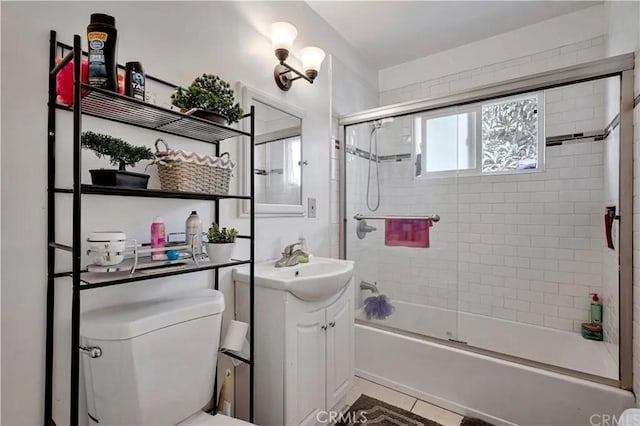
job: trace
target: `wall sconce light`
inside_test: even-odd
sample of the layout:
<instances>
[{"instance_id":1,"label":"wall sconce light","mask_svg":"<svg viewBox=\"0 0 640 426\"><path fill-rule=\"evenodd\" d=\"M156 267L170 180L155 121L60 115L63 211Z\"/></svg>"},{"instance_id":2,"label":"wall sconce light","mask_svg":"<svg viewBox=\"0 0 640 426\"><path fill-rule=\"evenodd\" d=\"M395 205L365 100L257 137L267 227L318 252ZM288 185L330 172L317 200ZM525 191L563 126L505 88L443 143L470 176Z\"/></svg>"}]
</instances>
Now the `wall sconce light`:
<instances>
[{"instance_id":1,"label":"wall sconce light","mask_svg":"<svg viewBox=\"0 0 640 426\"><path fill-rule=\"evenodd\" d=\"M282 91L287 91L291 88L293 81L297 80L301 78L312 84L317 76L326 53L321 49L317 47L304 47L301 52L303 71L305 72L301 72L292 67L285 62L291 50L294 41L297 35L297 29L292 25L285 22L276 22L271 25L270 30L273 50L279 62L274 69L274 78L277 85ZM292 74L296 74L295 78Z\"/></svg>"}]
</instances>

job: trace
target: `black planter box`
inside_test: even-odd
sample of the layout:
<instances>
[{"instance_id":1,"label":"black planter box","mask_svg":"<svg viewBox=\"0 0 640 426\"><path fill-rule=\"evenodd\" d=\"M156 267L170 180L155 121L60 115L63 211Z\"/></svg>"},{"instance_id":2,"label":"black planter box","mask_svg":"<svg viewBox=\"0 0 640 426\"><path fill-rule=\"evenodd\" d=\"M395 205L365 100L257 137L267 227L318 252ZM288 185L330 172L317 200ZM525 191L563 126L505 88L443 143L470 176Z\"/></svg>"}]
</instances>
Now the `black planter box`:
<instances>
[{"instance_id":1,"label":"black planter box","mask_svg":"<svg viewBox=\"0 0 640 426\"><path fill-rule=\"evenodd\" d=\"M123 187L147 189L147 187L150 176L146 174L124 171L113 169L95 169L90 171L93 185Z\"/></svg>"},{"instance_id":2,"label":"black planter box","mask_svg":"<svg viewBox=\"0 0 640 426\"><path fill-rule=\"evenodd\" d=\"M191 110L191 115L200 118L219 124L226 125L228 124L228 118L225 116L215 111L198 109Z\"/></svg>"}]
</instances>

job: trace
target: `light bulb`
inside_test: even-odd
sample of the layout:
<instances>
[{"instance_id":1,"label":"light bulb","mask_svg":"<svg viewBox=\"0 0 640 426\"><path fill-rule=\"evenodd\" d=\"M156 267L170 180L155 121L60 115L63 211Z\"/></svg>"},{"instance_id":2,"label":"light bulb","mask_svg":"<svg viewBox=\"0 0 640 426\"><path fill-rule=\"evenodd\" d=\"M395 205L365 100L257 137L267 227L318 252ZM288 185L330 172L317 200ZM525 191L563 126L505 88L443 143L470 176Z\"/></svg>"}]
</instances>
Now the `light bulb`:
<instances>
[{"instance_id":1,"label":"light bulb","mask_svg":"<svg viewBox=\"0 0 640 426\"><path fill-rule=\"evenodd\" d=\"M272 46L277 58L281 61L283 61L287 58L288 54L292 47L294 41L297 36L297 30L292 24L285 22L276 22L271 24L270 31Z\"/></svg>"},{"instance_id":2,"label":"light bulb","mask_svg":"<svg viewBox=\"0 0 640 426\"><path fill-rule=\"evenodd\" d=\"M301 52L301 57L304 71L307 76L313 80L317 77L319 71L322 63L325 57L325 52L321 49L317 47L304 47Z\"/></svg>"}]
</instances>

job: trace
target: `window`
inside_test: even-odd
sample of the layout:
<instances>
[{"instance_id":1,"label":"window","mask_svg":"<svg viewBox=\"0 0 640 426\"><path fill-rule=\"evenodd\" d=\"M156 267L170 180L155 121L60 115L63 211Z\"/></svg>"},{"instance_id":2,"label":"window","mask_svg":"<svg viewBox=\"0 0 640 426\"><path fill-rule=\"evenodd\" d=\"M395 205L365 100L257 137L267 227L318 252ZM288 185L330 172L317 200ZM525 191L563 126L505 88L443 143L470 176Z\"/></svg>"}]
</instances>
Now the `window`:
<instances>
[{"instance_id":1,"label":"window","mask_svg":"<svg viewBox=\"0 0 640 426\"><path fill-rule=\"evenodd\" d=\"M542 101L542 93L477 104L459 108L416 116L414 120L414 128L416 176L422 176L457 173L462 174L483 174L503 172L516 172L521 170L542 168L544 147Z\"/></svg>"}]
</instances>

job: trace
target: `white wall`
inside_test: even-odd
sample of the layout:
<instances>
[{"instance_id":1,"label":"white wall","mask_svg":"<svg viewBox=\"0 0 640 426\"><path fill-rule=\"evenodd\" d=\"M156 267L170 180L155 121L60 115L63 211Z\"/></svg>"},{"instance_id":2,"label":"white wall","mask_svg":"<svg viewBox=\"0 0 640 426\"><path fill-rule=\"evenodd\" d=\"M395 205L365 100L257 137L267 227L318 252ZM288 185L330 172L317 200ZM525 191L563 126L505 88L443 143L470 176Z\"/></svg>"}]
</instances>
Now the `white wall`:
<instances>
[{"instance_id":1,"label":"white wall","mask_svg":"<svg viewBox=\"0 0 640 426\"><path fill-rule=\"evenodd\" d=\"M484 69L483 77L473 78L471 84L475 86L488 83L482 80L491 79L495 76L496 81L502 81L511 77L513 70L508 68L523 66L524 75L549 69L561 67L567 59L549 58L548 63L538 65L541 69L526 64L526 62L537 62L538 54L546 60L546 52L566 45L570 45L598 37L606 33L603 17L605 7L601 4L491 37L381 70L379 74L379 85L381 92L397 89L470 70ZM583 56L589 56L589 51L569 54L579 60ZM422 97L437 95L439 93L424 93ZM462 86L458 90L467 88Z\"/></svg>"},{"instance_id":2,"label":"white wall","mask_svg":"<svg viewBox=\"0 0 640 426\"><path fill-rule=\"evenodd\" d=\"M480 67L473 63L466 64L467 68L463 67L449 74L436 77L427 77L423 80L404 86L380 91L380 106L413 100L443 96L490 84L497 84L512 79L593 60L603 58L606 50L605 44L607 36L599 35L593 37L569 44L561 44L533 54L516 57ZM491 44L486 40L481 47L483 52L488 53L501 48L501 44ZM514 38L524 37L524 34L513 34ZM381 76L381 87L384 82ZM433 68L440 69L433 64Z\"/></svg>"},{"instance_id":3,"label":"white wall","mask_svg":"<svg viewBox=\"0 0 640 426\"><path fill-rule=\"evenodd\" d=\"M50 29L57 29L60 41L71 43L73 33L84 33L92 12L100 11L116 16L119 33L119 61L140 60L148 73L184 85L203 72L216 73L230 82L240 81L305 111L304 131L306 160L304 197L316 197L317 218L264 218L257 221L257 258L264 259L275 257L284 244L294 241L302 231L306 235L311 252L321 255L330 254L330 167L331 105L330 72L326 61L314 85L298 81L288 93L279 92L273 81L272 70L276 62L267 35L268 25L275 20L288 20L298 27L300 35L293 52L305 45L316 44L339 59L350 72L334 77L341 80L355 79L363 94L374 98L377 91L376 73L369 69L355 51L304 3L255 2L239 3L224 2L58 3L12 3L2 2L2 149L2 204L9 207L3 210L2 227L3 242L12 241L12 249L2 256L2 423L9 425L32 425L41 423L43 404L46 258L46 119L48 43ZM170 231L180 231L190 210L197 209L206 224L211 219L212 209L208 203L158 200L85 197L83 232L109 228L123 229L130 236L147 241L150 220L161 213ZM61 279L57 286L55 374L55 417L58 424L68 424L70 282ZM203 273L172 280L161 280L97 290L82 295L83 306L87 308L145 298L209 284L210 274ZM71 114L58 111L58 169L61 175L59 186L69 186ZM151 145L158 134L88 118L83 128L111 133L137 144ZM69 242L70 203L61 195L58 222L60 240ZM236 218L237 207L233 201L222 205L224 222L248 233L248 221ZM172 146L204 151L210 148L165 135ZM91 153L84 153L85 167L107 167L106 162L95 159ZM224 271L223 282L229 306L233 306L229 281L230 271ZM69 269L69 256L59 255L58 269ZM236 156L235 143L224 145ZM238 249L238 256L246 250L246 246ZM152 175L152 185L157 185L157 179ZM86 169L82 179L89 181Z\"/></svg>"}]
</instances>

